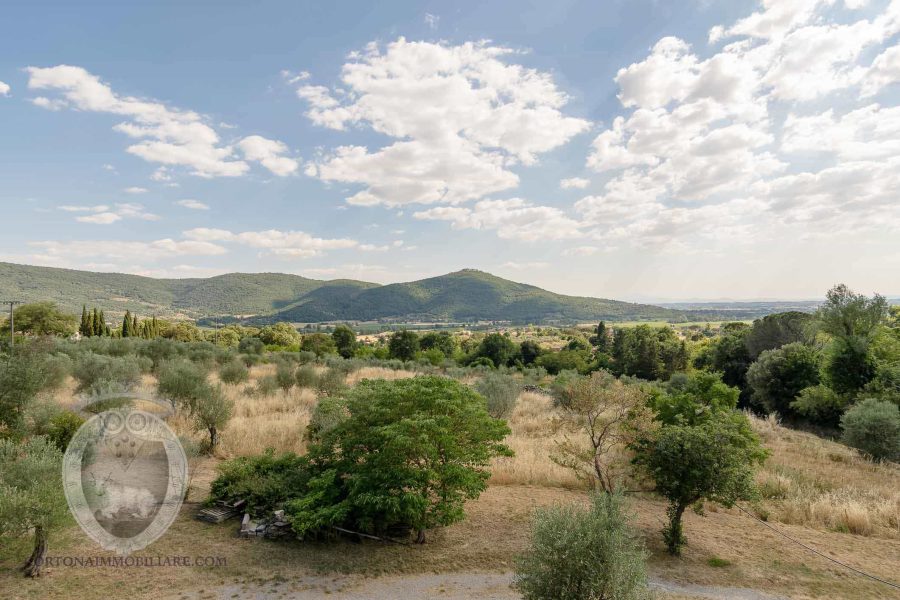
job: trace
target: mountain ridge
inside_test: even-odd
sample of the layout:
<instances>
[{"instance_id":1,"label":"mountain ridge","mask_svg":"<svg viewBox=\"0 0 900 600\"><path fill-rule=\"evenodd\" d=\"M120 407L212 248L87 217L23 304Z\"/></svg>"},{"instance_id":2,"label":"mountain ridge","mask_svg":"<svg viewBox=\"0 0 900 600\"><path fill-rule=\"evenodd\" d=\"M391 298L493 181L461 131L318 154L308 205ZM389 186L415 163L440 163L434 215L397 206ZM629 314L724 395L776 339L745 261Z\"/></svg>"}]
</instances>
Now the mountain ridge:
<instances>
[{"instance_id":1,"label":"mountain ridge","mask_svg":"<svg viewBox=\"0 0 900 600\"><path fill-rule=\"evenodd\" d=\"M0 297L25 301L53 300L66 310L79 312L83 304L102 307L109 315L130 310L141 315L155 314L162 317L199 318L213 316L241 317L252 323L280 321L302 322L355 321L453 322L504 321L519 323L567 323L593 321L656 320L682 321L709 318L711 314L600 298L562 295L532 285L514 282L476 269L465 269L421 280L383 285L350 279L320 280L284 273L228 273L206 278L165 279L120 273L107 273L0 262Z\"/></svg>"}]
</instances>

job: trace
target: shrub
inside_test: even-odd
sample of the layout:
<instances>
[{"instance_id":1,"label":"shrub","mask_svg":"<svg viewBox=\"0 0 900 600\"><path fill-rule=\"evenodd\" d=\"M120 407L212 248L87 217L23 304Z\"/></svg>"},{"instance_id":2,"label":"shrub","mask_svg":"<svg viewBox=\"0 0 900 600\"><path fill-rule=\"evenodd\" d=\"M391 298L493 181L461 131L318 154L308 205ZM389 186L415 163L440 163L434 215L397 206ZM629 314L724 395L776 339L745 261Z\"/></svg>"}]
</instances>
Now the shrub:
<instances>
[{"instance_id":1,"label":"shrub","mask_svg":"<svg viewBox=\"0 0 900 600\"><path fill-rule=\"evenodd\" d=\"M581 600L585 599L632 600L652 598L648 590L645 562L646 555L640 542L631 528L622 507L623 500L620 494L594 494L589 507L585 508L575 505L538 509L532 522L530 547L517 561L515 585L525 600Z\"/></svg>"},{"instance_id":2,"label":"shrub","mask_svg":"<svg viewBox=\"0 0 900 600\"><path fill-rule=\"evenodd\" d=\"M296 384L298 387L315 389L318 380L318 376L315 368L312 365L306 364L300 366L295 373Z\"/></svg>"},{"instance_id":3,"label":"shrub","mask_svg":"<svg viewBox=\"0 0 900 600\"><path fill-rule=\"evenodd\" d=\"M847 399L828 387L821 385L804 388L791 404L791 408L808 419L815 424L830 427L837 427L840 421L841 416L847 405Z\"/></svg>"},{"instance_id":4,"label":"shrub","mask_svg":"<svg viewBox=\"0 0 900 600\"><path fill-rule=\"evenodd\" d=\"M337 369L328 369L317 378L316 388L319 393L329 396L336 396L341 394L346 388L346 377L344 373Z\"/></svg>"},{"instance_id":5,"label":"shrub","mask_svg":"<svg viewBox=\"0 0 900 600\"><path fill-rule=\"evenodd\" d=\"M253 514L265 514L279 507L300 490L304 490L309 479L308 459L290 452L276 457L270 449L260 456L240 457L222 462L217 467L219 474L212 484L210 490L210 500L215 501L222 500L233 501L242 499L246 501L246 510Z\"/></svg>"},{"instance_id":6,"label":"shrub","mask_svg":"<svg viewBox=\"0 0 900 600\"><path fill-rule=\"evenodd\" d=\"M323 436L345 420L348 415L346 405L343 401L333 398L325 397L318 402L311 416L309 425L307 427L306 438L312 441L320 441Z\"/></svg>"},{"instance_id":7,"label":"shrub","mask_svg":"<svg viewBox=\"0 0 900 600\"><path fill-rule=\"evenodd\" d=\"M847 411L841 419L841 426L843 430L843 440L845 444L858 449L877 460L884 459L894 461L900 461L900 409L891 402L873 399L865 399Z\"/></svg>"},{"instance_id":8,"label":"shrub","mask_svg":"<svg viewBox=\"0 0 900 600\"><path fill-rule=\"evenodd\" d=\"M238 348L239 352L243 354L254 355L261 355L264 349L264 342L260 339L256 337L244 337L239 341Z\"/></svg>"},{"instance_id":9,"label":"shrub","mask_svg":"<svg viewBox=\"0 0 900 600\"><path fill-rule=\"evenodd\" d=\"M553 396L555 405L565 408L571 405L574 388L574 384L584 378L575 371L570 370L566 370L559 373L554 379L550 386L551 392Z\"/></svg>"},{"instance_id":10,"label":"shrub","mask_svg":"<svg viewBox=\"0 0 900 600\"><path fill-rule=\"evenodd\" d=\"M139 383L142 370L141 363L136 356L114 357L87 352L78 356L74 363L73 370L73 375L78 382L77 392L97 392L113 386L128 389Z\"/></svg>"},{"instance_id":11,"label":"shrub","mask_svg":"<svg viewBox=\"0 0 900 600\"><path fill-rule=\"evenodd\" d=\"M522 387L520 383L512 376L495 373L489 373L478 381L475 386L476 391L486 398L488 414L496 418L504 418L509 416L514 408Z\"/></svg>"},{"instance_id":12,"label":"shrub","mask_svg":"<svg viewBox=\"0 0 900 600\"><path fill-rule=\"evenodd\" d=\"M245 382L249 379L249 371L246 365L240 359L235 359L223 365L219 371L219 376L222 381L227 384L237 384Z\"/></svg>"},{"instance_id":13,"label":"shrub","mask_svg":"<svg viewBox=\"0 0 900 600\"><path fill-rule=\"evenodd\" d=\"M298 353L298 363L302 365L310 364L315 362L317 357L315 353L310 351L302 351Z\"/></svg>"},{"instance_id":14,"label":"shrub","mask_svg":"<svg viewBox=\"0 0 900 600\"><path fill-rule=\"evenodd\" d=\"M815 349L799 343L791 343L774 350L763 351L747 372L747 381L752 391L752 401L769 412L776 412L783 416L792 416L796 414L790 405L804 388L819 385L819 357Z\"/></svg>"},{"instance_id":15,"label":"shrub","mask_svg":"<svg viewBox=\"0 0 900 600\"><path fill-rule=\"evenodd\" d=\"M47 433L48 438L61 452L65 452L68 445L74 435L85 421L82 417L75 413L70 411L63 411L54 416L50 421Z\"/></svg>"},{"instance_id":16,"label":"shrub","mask_svg":"<svg viewBox=\"0 0 900 600\"><path fill-rule=\"evenodd\" d=\"M293 363L281 361L277 364L275 377L279 387L286 393L292 388L295 382L294 369Z\"/></svg>"},{"instance_id":17,"label":"shrub","mask_svg":"<svg viewBox=\"0 0 900 600\"><path fill-rule=\"evenodd\" d=\"M279 388L278 381L274 375L266 375L258 379L255 391L255 394L261 397L268 397L274 395Z\"/></svg>"},{"instance_id":18,"label":"shrub","mask_svg":"<svg viewBox=\"0 0 900 600\"><path fill-rule=\"evenodd\" d=\"M206 373L195 364L182 359L162 363L158 377L158 392L176 405L181 405L193 411L195 401L204 390L206 383Z\"/></svg>"}]
</instances>

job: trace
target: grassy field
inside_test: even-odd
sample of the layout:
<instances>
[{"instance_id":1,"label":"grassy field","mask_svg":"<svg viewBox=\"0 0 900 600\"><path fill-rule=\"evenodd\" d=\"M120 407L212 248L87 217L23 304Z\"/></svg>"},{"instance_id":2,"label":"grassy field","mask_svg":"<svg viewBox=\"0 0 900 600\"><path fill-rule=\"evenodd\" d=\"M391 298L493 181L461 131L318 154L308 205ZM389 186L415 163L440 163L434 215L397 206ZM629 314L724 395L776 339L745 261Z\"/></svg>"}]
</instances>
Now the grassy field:
<instances>
[{"instance_id":1,"label":"grassy field","mask_svg":"<svg viewBox=\"0 0 900 600\"><path fill-rule=\"evenodd\" d=\"M219 455L194 461L190 496L178 520L160 540L136 555L145 557L168 556L214 557L225 565L203 567L106 568L50 567L40 580L24 580L15 569L29 552L29 539L0 549L0 599L94 600L127 594L129 598L243 598L260 591L278 598L349 575L357 579L389 575L484 571L505 573L514 569L514 556L526 547L530 517L535 507L564 502L586 502L587 495L579 480L547 458L554 445L552 402L543 394L522 393L510 420L512 435L507 439L517 456L496 460L488 491L467 507L467 520L432 533L424 546L383 545L377 542L319 544L238 539L236 521L214 526L193 519L215 473L215 465L224 458L261 452L265 447L303 452L303 431L317 399L313 390L295 389L260 399L244 393L245 384L228 387L236 402L235 417L223 432ZM773 420L752 420L772 455L759 477L764 500L747 508L779 529L834 558L887 579L896 579L900 546L900 467L868 463L846 447L782 427ZM706 508L705 517L690 512L686 517L687 548L680 559L666 555L659 532L665 518L665 503L649 493L631 494L630 508L648 549L651 574L672 582L749 588L794 598L898 598L891 588L857 576L785 540L736 509ZM50 556L107 556L75 524L52 539ZM372 377L410 377L412 372L371 369L350 374L348 384ZM197 436L177 415L170 423L182 435ZM251 382L272 370L271 365L253 368ZM58 394L59 403L72 403L70 391ZM152 388L151 377L143 383Z\"/></svg>"}]
</instances>

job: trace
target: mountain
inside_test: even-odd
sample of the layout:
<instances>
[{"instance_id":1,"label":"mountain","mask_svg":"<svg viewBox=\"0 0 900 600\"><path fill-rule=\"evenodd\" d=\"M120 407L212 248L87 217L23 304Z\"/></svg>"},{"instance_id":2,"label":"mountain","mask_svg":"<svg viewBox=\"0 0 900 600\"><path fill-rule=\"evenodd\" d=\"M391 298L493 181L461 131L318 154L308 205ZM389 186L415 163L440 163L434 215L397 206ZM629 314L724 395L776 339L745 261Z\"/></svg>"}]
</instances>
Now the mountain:
<instances>
[{"instance_id":1,"label":"mountain","mask_svg":"<svg viewBox=\"0 0 900 600\"><path fill-rule=\"evenodd\" d=\"M679 321L716 319L716 312L699 310L689 311L604 299L560 295L529 285L509 281L484 272L470 269L412 282L383 285L351 280L322 281L294 275L274 273L232 273L208 278L158 279L128 274L92 272L4 263L0 263L0 298L27 301L52 300L68 311L80 312L82 304L102 308L109 316L129 310L137 314L197 318L208 316L241 316L256 324L278 321L302 322L386 320L408 322L441 322L508 321L516 323L568 323L593 321L658 320ZM743 314L730 313L730 318L748 318Z\"/></svg>"}]
</instances>

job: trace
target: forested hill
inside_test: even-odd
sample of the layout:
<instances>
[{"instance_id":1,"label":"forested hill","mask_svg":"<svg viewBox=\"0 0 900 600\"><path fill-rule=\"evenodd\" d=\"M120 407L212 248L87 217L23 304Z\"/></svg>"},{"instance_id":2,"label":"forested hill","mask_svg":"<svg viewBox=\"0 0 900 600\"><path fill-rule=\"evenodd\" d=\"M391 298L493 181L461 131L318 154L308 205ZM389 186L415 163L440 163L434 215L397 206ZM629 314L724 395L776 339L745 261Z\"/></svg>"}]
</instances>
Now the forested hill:
<instances>
[{"instance_id":1,"label":"forested hill","mask_svg":"<svg viewBox=\"0 0 900 600\"><path fill-rule=\"evenodd\" d=\"M200 317L214 315L246 316L257 322L279 321L310 322L341 320L451 321L464 322L487 320L529 323L642 320L664 320L679 321L717 318L713 311L688 311L603 299L560 295L529 285L517 283L471 269L413 282L383 285L351 280L322 281L294 275L274 273L233 273L208 278L160 279L117 273L102 273L4 263L0 263L0 298L27 301L52 300L68 311L79 312L83 304L101 307L109 314L130 310L142 315ZM731 315L736 319L747 315Z\"/></svg>"}]
</instances>

